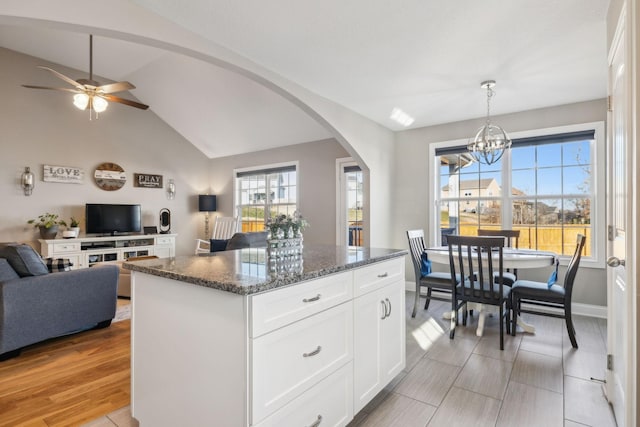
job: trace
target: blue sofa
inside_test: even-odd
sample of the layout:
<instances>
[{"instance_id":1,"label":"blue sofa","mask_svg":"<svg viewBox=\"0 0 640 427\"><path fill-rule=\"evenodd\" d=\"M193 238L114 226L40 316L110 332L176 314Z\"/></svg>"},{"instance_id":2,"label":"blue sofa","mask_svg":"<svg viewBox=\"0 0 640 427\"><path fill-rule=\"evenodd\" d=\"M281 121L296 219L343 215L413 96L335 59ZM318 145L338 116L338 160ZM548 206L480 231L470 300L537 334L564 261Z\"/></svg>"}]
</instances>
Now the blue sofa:
<instances>
[{"instance_id":1,"label":"blue sofa","mask_svg":"<svg viewBox=\"0 0 640 427\"><path fill-rule=\"evenodd\" d=\"M114 265L107 265L83 269L50 273L46 265L35 251L26 245L11 245L22 247L18 250L27 261L15 255L16 249L6 249L12 246L0 247L0 361L19 355L23 347L49 339L89 329L108 327L115 315L117 302L118 267ZM46 270L42 271L42 264Z\"/></svg>"}]
</instances>

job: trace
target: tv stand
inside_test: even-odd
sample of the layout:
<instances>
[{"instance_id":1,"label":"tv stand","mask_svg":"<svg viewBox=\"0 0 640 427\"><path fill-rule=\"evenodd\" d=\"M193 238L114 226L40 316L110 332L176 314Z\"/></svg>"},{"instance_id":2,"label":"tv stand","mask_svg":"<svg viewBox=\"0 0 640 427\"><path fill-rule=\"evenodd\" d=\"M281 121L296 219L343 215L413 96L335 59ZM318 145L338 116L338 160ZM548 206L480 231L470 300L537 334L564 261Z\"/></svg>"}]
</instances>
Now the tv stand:
<instances>
[{"instance_id":1,"label":"tv stand","mask_svg":"<svg viewBox=\"0 0 640 427\"><path fill-rule=\"evenodd\" d=\"M43 258L68 258L73 264L72 269L87 268L98 262L113 261L122 261L131 257L153 255L163 258L175 256L175 242L176 234L127 235L120 234L115 236L106 236L84 237L69 239L40 239L40 253Z\"/></svg>"}]
</instances>

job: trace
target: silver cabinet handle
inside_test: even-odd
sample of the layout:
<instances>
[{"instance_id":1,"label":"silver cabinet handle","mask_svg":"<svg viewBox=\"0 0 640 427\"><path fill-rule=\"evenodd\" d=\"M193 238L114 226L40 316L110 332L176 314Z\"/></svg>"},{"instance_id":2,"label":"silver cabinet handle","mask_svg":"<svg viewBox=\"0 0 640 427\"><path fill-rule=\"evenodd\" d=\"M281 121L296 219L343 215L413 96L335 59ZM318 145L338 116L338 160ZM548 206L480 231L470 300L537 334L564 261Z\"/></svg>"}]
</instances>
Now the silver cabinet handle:
<instances>
[{"instance_id":1,"label":"silver cabinet handle","mask_svg":"<svg viewBox=\"0 0 640 427\"><path fill-rule=\"evenodd\" d=\"M302 300L305 303L317 301L321 298L321 294L317 294L315 297L311 298L306 298Z\"/></svg>"},{"instance_id":2,"label":"silver cabinet handle","mask_svg":"<svg viewBox=\"0 0 640 427\"><path fill-rule=\"evenodd\" d=\"M388 313L386 313L386 317L390 317L391 313L391 303L389 299L387 298L385 298L385 300L388 305Z\"/></svg>"},{"instance_id":3,"label":"silver cabinet handle","mask_svg":"<svg viewBox=\"0 0 640 427\"><path fill-rule=\"evenodd\" d=\"M320 353L321 349L322 349L321 346L318 346L317 349L309 353L303 353L303 357L309 357L314 356Z\"/></svg>"},{"instance_id":4,"label":"silver cabinet handle","mask_svg":"<svg viewBox=\"0 0 640 427\"><path fill-rule=\"evenodd\" d=\"M322 421L322 416L320 415L318 415L317 420L312 424L308 427L316 427L320 426L320 425Z\"/></svg>"},{"instance_id":5,"label":"silver cabinet handle","mask_svg":"<svg viewBox=\"0 0 640 427\"><path fill-rule=\"evenodd\" d=\"M388 277L388 273L386 272L382 274L380 274L376 277L380 278L383 278Z\"/></svg>"},{"instance_id":6,"label":"silver cabinet handle","mask_svg":"<svg viewBox=\"0 0 640 427\"><path fill-rule=\"evenodd\" d=\"M383 321L387 316L387 310L385 302L382 299L380 302L382 305L383 310L383 314L381 318Z\"/></svg>"},{"instance_id":7,"label":"silver cabinet handle","mask_svg":"<svg viewBox=\"0 0 640 427\"><path fill-rule=\"evenodd\" d=\"M625 266L625 260L621 260L618 258L614 256L612 256L608 258L606 262L608 266L612 267L616 267L621 266L619 265Z\"/></svg>"}]
</instances>

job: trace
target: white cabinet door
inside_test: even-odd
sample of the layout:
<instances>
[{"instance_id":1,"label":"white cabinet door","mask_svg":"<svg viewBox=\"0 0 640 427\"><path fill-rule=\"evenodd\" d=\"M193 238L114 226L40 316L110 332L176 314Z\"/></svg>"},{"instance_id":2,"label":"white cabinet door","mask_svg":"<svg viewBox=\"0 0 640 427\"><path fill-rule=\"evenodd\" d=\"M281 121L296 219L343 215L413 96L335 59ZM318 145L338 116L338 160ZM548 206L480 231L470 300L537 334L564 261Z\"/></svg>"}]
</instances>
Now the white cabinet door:
<instances>
[{"instance_id":1,"label":"white cabinet door","mask_svg":"<svg viewBox=\"0 0 640 427\"><path fill-rule=\"evenodd\" d=\"M381 376L381 335L382 318L385 312L384 298L380 299L382 294L378 291L367 294L354 300L354 414L360 411L378 392L383 387Z\"/></svg>"},{"instance_id":2,"label":"white cabinet door","mask_svg":"<svg viewBox=\"0 0 640 427\"><path fill-rule=\"evenodd\" d=\"M388 308L385 319L381 321L381 326L380 331L382 336L380 340L381 346L381 376L383 385L388 384L405 366L405 353L406 349L405 340L405 300L404 282L399 281L381 290Z\"/></svg>"},{"instance_id":3,"label":"white cabinet door","mask_svg":"<svg viewBox=\"0 0 640 427\"><path fill-rule=\"evenodd\" d=\"M354 413L358 412L405 367L404 281L397 281L392 284L376 291L368 293L354 300Z\"/></svg>"}]
</instances>

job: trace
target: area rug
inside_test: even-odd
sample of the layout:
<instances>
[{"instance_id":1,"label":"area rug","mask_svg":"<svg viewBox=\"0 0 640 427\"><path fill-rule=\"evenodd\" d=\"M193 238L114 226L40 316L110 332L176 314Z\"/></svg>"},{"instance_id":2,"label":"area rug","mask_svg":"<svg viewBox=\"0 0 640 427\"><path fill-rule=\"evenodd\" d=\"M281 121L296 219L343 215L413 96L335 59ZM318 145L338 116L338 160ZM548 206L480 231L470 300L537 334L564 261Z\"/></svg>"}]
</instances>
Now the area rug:
<instances>
[{"instance_id":1,"label":"area rug","mask_svg":"<svg viewBox=\"0 0 640 427\"><path fill-rule=\"evenodd\" d=\"M117 322L130 319L131 317L131 307L132 307L130 303L126 304L123 304L119 303L116 312L116 314L112 322Z\"/></svg>"}]
</instances>

